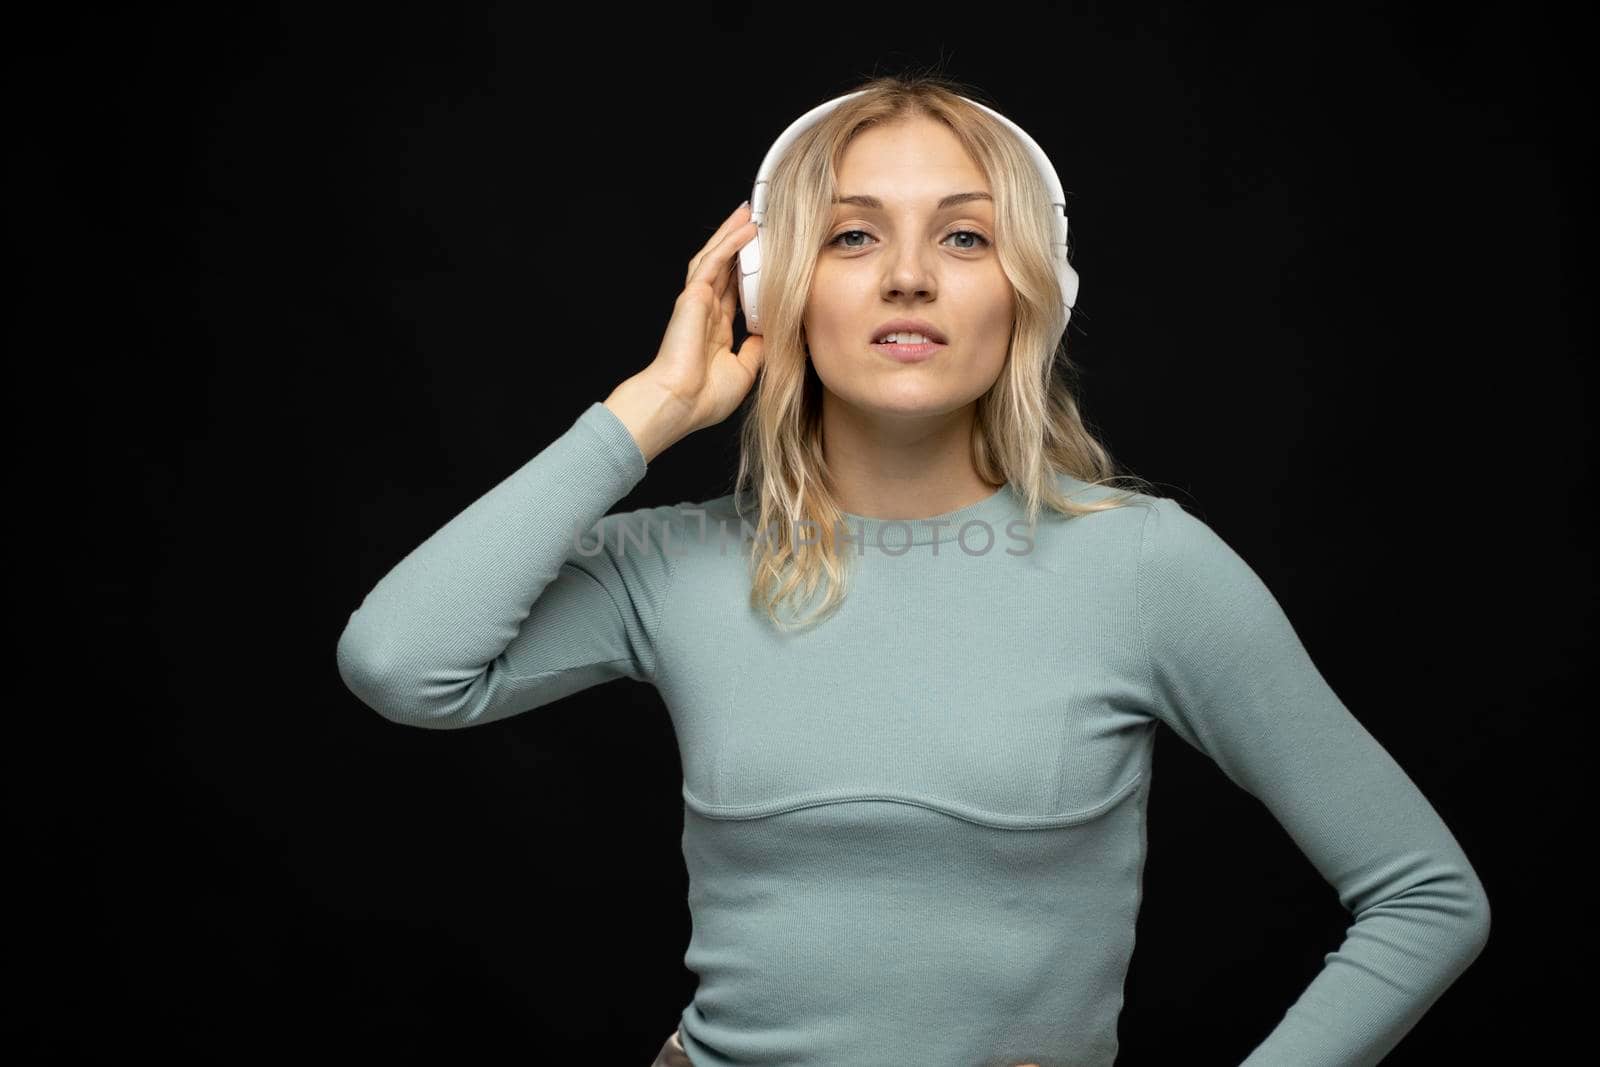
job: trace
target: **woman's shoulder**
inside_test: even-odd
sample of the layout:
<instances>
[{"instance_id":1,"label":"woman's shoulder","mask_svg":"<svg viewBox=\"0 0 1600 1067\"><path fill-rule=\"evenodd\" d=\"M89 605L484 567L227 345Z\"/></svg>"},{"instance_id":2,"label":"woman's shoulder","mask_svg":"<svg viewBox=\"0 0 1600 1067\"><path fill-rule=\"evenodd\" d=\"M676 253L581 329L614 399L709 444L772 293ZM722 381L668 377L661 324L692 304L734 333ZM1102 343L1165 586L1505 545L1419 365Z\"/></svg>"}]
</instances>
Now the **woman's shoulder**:
<instances>
[{"instance_id":1,"label":"woman's shoulder","mask_svg":"<svg viewBox=\"0 0 1600 1067\"><path fill-rule=\"evenodd\" d=\"M717 545L725 539L737 540L740 533L740 516L736 508L734 494L702 499L684 499L671 503L651 505L609 515L604 522L617 525L619 536L648 541L651 547L667 555L682 556L698 545ZM753 524L753 518L746 514L743 519Z\"/></svg>"},{"instance_id":2,"label":"woman's shoulder","mask_svg":"<svg viewBox=\"0 0 1600 1067\"><path fill-rule=\"evenodd\" d=\"M1056 474L1056 484L1063 496L1071 503L1082 505L1098 505L1097 510L1060 516L1061 521L1074 521L1084 519L1094 519L1120 528L1130 523L1136 528L1142 527L1149 512L1172 503L1168 498L1156 495L1130 484L1118 484L1117 480L1092 481L1064 472Z\"/></svg>"},{"instance_id":3,"label":"woman's shoulder","mask_svg":"<svg viewBox=\"0 0 1600 1067\"><path fill-rule=\"evenodd\" d=\"M1094 483L1069 475L1062 475L1059 482L1068 499L1082 503L1114 501L1120 505L1075 517L1070 522L1106 541L1131 546L1142 570L1156 572L1166 568L1177 571L1234 567L1238 554L1207 521L1178 498L1157 493L1153 487Z\"/></svg>"}]
</instances>

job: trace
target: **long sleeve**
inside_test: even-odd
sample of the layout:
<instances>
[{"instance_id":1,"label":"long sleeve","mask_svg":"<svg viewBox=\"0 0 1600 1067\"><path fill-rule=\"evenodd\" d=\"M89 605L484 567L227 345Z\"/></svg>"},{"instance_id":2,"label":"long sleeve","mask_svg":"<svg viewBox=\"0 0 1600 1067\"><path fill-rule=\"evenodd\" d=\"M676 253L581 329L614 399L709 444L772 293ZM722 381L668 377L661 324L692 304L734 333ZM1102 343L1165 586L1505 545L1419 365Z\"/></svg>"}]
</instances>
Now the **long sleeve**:
<instances>
[{"instance_id":1,"label":"long sleeve","mask_svg":"<svg viewBox=\"0 0 1600 1067\"><path fill-rule=\"evenodd\" d=\"M1256 573L1213 530L1170 498L1157 498L1146 516L1137 577L1139 609L1148 645L1152 707L1156 715L1268 809L1337 894L1354 919L1339 948L1324 955L1324 967L1245 1062L1245 1067L1360 1067L1380 1062L1482 951L1491 925L1486 891L1457 841L1418 787L1343 704L1311 660L1277 600Z\"/></svg>"},{"instance_id":2,"label":"long sleeve","mask_svg":"<svg viewBox=\"0 0 1600 1067\"><path fill-rule=\"evenodd\" d=\"M506 718L617 677L654 681L656 625L673 576L668 507L605 514L645 476L646 460L626 426L601 402L593 402L566 430L533 458L463 510L392 568L352 612L338 642L336 658L341 679L364 703L392 722L432 729L462 728Z\"/></svg>"}]
</instances>

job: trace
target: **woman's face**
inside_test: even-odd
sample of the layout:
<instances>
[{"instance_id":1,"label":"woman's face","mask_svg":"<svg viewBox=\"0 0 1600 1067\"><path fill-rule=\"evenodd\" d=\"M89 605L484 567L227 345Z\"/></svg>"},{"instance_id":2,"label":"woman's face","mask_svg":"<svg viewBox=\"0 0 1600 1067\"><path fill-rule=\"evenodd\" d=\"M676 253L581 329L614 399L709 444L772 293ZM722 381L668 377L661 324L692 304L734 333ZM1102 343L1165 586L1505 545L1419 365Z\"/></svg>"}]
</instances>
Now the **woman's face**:
<instances>
[{"instance_id":1,"label":"woman's face","mask_svg":"<svg viewBox=\"0 0 1600 1067\"><path fill-rule=\"evenodd\" d=\"M832 221L819 256L802 324L814 367L825 388L842 401L870 413L907 416L947 414L971 403L992 387L1004 364L1013 322L1013 291L997 258L993 201L984 197L939 207L940 200L953 194L991 192L983 174L945 125L926 116L861 131L846 149L838 173L839 197L874 197L882 204L834 203ZM943 334L948 344L921 361L902 362L873 346L882 324L897 317L926 320Z\"/></svg>"}]
</instances>

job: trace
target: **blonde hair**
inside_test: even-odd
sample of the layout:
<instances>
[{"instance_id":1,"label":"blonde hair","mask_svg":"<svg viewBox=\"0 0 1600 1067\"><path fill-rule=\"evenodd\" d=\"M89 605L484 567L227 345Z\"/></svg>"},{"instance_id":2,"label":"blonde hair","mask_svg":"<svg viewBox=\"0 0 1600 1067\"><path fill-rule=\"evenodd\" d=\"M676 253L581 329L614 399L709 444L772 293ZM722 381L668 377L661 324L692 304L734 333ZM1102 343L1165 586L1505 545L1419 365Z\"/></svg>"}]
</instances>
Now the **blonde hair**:
<instances>
[{"instance_id":1,"label":"blonde hair","mask_svg":"<svg viewBox=\"0 0 1600 1067\"><path fill-rule=\"evenodd\" d=\"M1065 352L1066 312L1051 255L1053 219L1049 192L1026 149L1009 129L964 98L979 99L968 87L931 73L878 76L858 86L861 94L841 104L792 144L771 175L761 241L760 301L764 360L743 419L734 498L759 501L750 548L750 606L764 611L779 630L804 628L826 618L842 603L849 583L835 533L846 524L823 453L821 429L822 384L806 355L801 325L819 251L827 237L840 160L858 132L921 115L947 124L988 179L994 200L998 258L1014 292L1014 324L1006 362L994 386L978 399L972 441L973 462L978 475L997 489L1007 482L1024 501L1030 527L1044 507L1070 517L1123 506L1150 482L1122 471L1084 422L1072 391L1077 371ZM1062 472L1096 486L1123 480L1134 485L1097 501L1069 500L1056 480ZM779 616L780 605L809 602L826 576L829 594L811 616L792 627Z\"/></svg>"}]
</instances>

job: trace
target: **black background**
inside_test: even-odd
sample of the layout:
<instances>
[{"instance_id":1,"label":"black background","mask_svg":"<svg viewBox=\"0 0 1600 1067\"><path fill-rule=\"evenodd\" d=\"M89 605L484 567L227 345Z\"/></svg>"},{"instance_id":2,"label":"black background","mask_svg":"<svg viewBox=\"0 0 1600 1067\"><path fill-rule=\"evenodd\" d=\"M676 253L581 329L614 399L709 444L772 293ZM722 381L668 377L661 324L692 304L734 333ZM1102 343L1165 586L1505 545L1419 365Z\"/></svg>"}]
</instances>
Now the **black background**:
<instances>
[{"instance_id":1,"label":"black background","mask_svg":"<svg viewBox=\"0 0 1600 1067\"><path fill-rule=\"evenodd\" d=\"M1578 734L1594 703L1574 683L1592 648L1592 557L1580 529L1589 483L1587 258L1593 176L1579 167L1593 140L1577 30L1547 5L1226 5L983 5L979 10L666 4L652 13L443 3L423 7L233 6L68 11L13 26L8 42L13 450L25 609L6 773L14 888L4 1043L30 1063L107 1062L148 1050L171 1062L279 1062L309 1055L647 1065L692 995L676 739L653 688L619 681L501 723L451 733L405 729L379 718L341 686L333 650L350 611L389 566L653 358L689 258L742 198L769 143L799 113L875 74L929 66L977 88L1046 147L1066 185L1081 295L1069 335L1088 417L1122 463L1182 499L1259 570L1338 693L1430 797L1485 880L1495 917L1489 947L1385 1062L1544 1060L1571 1016L1564 965L1583 922L1564 894L1581 849L1572 819L1589 760ZM1236 1064L1263 1038L1337 945L1350 917L1267 812L1169 732L1159 744L1144 900L1121 1024L1122 1063ZM712 497L732 488L733 420L673 445L620 508Z\"/></svg>"}]
</instances>

